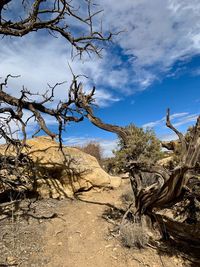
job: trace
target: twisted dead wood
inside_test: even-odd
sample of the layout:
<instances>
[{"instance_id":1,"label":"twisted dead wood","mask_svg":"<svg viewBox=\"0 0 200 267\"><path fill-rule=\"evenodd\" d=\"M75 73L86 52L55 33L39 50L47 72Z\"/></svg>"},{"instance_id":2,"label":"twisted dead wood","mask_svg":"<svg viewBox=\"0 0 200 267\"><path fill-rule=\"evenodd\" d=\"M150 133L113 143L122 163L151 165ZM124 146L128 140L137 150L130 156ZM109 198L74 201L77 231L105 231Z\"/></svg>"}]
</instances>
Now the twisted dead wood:
<instances>
[{"instance_id":1,"label":"twisted dead wood","mask_svg":"<svg viewBox=\"0 0 200 267\"><path fill-rule=\"evenodd\" d=\"M195 168L200 154L200 115L198 118L195 126L192 132L192 136L189 142L185 139L184 135L177 130L172 124L170 120L170 113L168 108L166 119L166 125L177 134L181 145L181 150L180 163L173 170L169 171L159 165L147 166L138 162L127 162L128 170L130 174L133 190L136 200L136 205L137 211L140 215L149 213L155 208L160 208L169 207L180 199L182 195L186 185L191 176L190 171ZM127 133L123 127L121 127L105 123L100 119L94 116L93 111L90 106L87 105L83 99L82 103L87 113L87 118L96 126L107 131L115 133L123 139L125 145L127 145ZM137 170L144 172L152 173L152 176L156 174L160 177L162 181L154 184L146 188L145 189L141 188L141 179L138 174Z\"/></svg>"}]
</instances>

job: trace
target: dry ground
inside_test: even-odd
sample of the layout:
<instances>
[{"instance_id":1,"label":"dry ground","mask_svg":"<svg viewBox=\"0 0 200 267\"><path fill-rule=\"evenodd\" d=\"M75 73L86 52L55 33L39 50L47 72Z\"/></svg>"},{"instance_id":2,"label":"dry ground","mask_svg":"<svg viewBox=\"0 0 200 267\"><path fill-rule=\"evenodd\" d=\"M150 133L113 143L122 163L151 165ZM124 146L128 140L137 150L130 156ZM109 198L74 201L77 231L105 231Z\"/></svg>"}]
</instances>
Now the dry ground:
<instances>
[{"instance_id":1,"label":"dry ground","mask_svg":"<svg viewBox=\"0 0 200 267\"><path fill-rule=\"evenodd\" d=\"M16 205L10 206L16 210L6 208L0 219L0 232L1 230L0 243L1 250L0 259L0 266L41 267L39 266L56 267L133 267L146 266L153 267L198 266L198 262L192 263L180 257L172 247L171 254L167 254L150 247L140 250L132 248L127 248L123 246L117 234L112 234L113 224L102 218L104 211L109 208L112 210L112 205L118 208L124 208L121 198L121 195L129 190L129 186L126 182L122 187L116 190L105 191L97 191L85 192L80 198L84 201L72 200L63 200L59 201L51 199L47 200L38 200L32 203L25 199L20 205L20 209Z\"/></svg>"}]
</instances>

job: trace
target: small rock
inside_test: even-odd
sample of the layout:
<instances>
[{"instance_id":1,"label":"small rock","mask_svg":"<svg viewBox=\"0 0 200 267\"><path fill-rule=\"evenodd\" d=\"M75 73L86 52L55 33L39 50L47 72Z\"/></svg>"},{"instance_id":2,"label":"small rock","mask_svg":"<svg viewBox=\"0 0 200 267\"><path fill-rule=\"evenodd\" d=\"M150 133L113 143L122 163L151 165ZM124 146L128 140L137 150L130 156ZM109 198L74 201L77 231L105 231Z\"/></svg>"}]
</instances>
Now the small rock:
<instances>
[{"instance_id":1,"label":"small rock","mask_svg":"<svg viewBox=\"0 0 200 267\"><path fill-rule=\"evenodd\" d=\"M12 256L8 256L6 260L8 265L16 265L17 261L17 258Z\"/></svg>"},{"instance_id":2,"label":"small rock","mask_svg":"<svg viewBox=\"0 0 200 267\"><path fill-rule=\"evenodd\" d=\"M88 214L93 214L89 211L85 212Z\"/></svg>"},{"instance_id":3,"label":"small rock","mask_svg":"<svg viewBox=\"0 0 200 267\"><path fill-rule=\"evenodd\" d=\"M108 245L106 245L105 248L108 248L113 246L110 244Z\"/></svg>"}]
</instances>

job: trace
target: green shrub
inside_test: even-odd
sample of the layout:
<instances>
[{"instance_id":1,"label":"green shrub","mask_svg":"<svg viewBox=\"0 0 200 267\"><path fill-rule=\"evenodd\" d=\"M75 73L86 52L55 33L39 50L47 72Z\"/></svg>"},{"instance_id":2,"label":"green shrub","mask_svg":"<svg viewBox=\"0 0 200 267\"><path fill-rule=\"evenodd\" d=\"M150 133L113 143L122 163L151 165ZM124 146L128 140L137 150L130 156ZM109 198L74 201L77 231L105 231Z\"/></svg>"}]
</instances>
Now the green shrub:
<instances>
[{"instance_id":1,"label":"green shrub","mask_svg":"<svg viewBox=\"0 0 200 267\"><path fill-rule=\"evenodd\" d=\"M118 149L114 151L115 157L115 161L117 166L122 169L124 168L127 162L127 160L132 160L137 161L143 163L153 163L155 162L162 157L161 147L160 142L157 138L153 130L149 129L144 130L143 128L139 128L132 124L131 124L125 128L128 134L128 141L125 147L123 140L119 138Z\"/></svg>"}]
</instances>

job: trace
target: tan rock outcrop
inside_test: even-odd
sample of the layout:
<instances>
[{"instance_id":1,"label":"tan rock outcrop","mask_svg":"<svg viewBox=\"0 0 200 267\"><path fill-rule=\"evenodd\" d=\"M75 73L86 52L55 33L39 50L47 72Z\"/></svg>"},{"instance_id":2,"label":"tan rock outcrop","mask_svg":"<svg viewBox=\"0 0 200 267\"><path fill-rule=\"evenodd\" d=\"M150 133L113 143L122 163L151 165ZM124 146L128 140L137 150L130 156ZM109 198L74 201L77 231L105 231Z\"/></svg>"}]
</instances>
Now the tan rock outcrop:
<instances>
[{"instance_id":1,"label":"tan rock outcrop","mask_svg":"<svg viewBox=\"0 0 200 267\"><path fill-rule=\"evenodd\" d=\"M157 163L162 166L166 167L167 166L172 162L173 162L173 156L168 156L168 157L158 160L158 162Z\"/></svg>"},{"instance_id":2,"label":"tan rock outcrop","mask_svg":"<svg viewBox=\"0 0 200 267\"><path fill-rule=\"evenodd\" d=\"M93 187L112 187L112 188L120 186L121 182L121 178L111 176L104 171L100 166L96 158L76 148L64 146L62 152L59 147L59 144L48 137L38 137L26 141L29 147L26 152L33 161L36 167L37 171L36 184L35 189L40 196L46 198L50 197L55 198L73 197L76 192L82 191L86 191ZM2 154L5 146L1 146L0 153ZM11 150L7 153L12 153Z\"/></svg>"}]
</instances>

